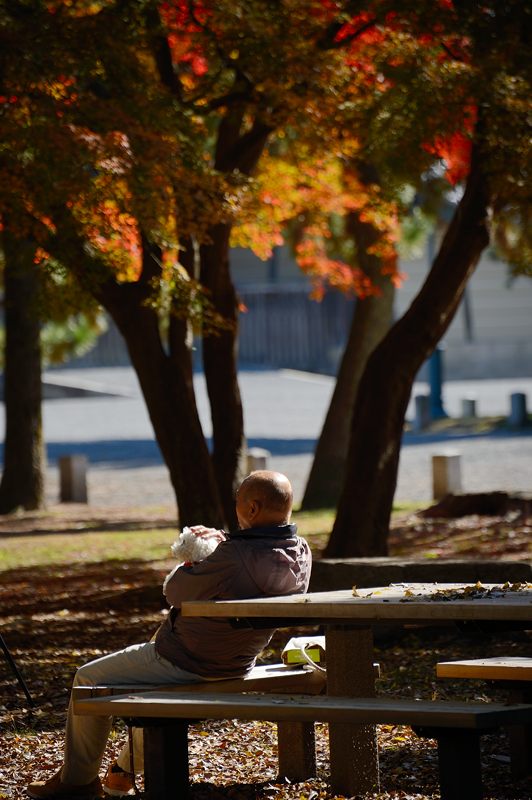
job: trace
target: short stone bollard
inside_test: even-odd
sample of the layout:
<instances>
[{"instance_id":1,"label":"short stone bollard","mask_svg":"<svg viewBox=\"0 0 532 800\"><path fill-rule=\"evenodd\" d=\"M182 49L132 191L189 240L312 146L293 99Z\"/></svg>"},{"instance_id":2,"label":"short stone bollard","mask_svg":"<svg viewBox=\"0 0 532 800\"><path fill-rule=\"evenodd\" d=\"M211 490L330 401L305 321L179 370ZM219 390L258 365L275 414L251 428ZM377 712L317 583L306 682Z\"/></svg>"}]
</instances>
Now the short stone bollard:
<instances>
[{"instance_id":1,"label":"short stone bollard","mask_svg":"<svg viewBox=\"0 0 532 800\"><path fill-rule=\"evenodd\" d=\"M462 399L461 412L461 416L463 419L474 418L477 416L476 403L476 398L472 397L467 397Z\"/></svg>"},{"instance_id":2,"label":"short stone bollard","mask_svg":"<svg viewBox=\"0 0 532 800\"><path fill-rule=\"evenodd\" d=\"M69 502L88 503L87 482L87 458L83 455L70 455L59 458L60 492L60 502Z\"/></svg>"},{"instance_id":3,"label":"short stone bollard","mask_svg":"<svg viewBox=\"0 0 532 800\"><path fill-rule=\"evenodd\" d=\"M517 393L519 392L510 394L510 402L511 406L510 415L508 419L508 423L511 427L518 428L524 427L527 423L528 419L527 410L527 397L525 393Z\"/></svg>"},{"instance_id":4,"label":"short stone bollard","mask_svg":"<svg viewBox=\"0 0 532 800\"><path fill-rule=\"evenodd\" d=\"M262 448L255 447L249 449L247 452L246 461L248 473L257 470L264 470L268 469L268 463L271 455L270 451Z\"/></svg>"},{"instance_id":5,"label":"short stone bollard","mask_svg":"<svg viewBox=\"0 0 532 800\"><path fill-rule=\"evenodd\" d=\"M432 455L433 500L437 501L441 500L446 496L450 494L458 494L462 493L460 459L460 453L451 451Z\"/></svg>"},{"instance_id":6,"label":"short stone bollard","mask_svg":"<svg viewBox=\"0 0 532 800\"><path fill-rule=\"evenodd\" d=\"M431 421L430 402L430 395L426 394L422 394L414 396L415 411L415 415L413 423L413 429L418 432L424 430L429 426Z\"/></svg>"}]
</instances>

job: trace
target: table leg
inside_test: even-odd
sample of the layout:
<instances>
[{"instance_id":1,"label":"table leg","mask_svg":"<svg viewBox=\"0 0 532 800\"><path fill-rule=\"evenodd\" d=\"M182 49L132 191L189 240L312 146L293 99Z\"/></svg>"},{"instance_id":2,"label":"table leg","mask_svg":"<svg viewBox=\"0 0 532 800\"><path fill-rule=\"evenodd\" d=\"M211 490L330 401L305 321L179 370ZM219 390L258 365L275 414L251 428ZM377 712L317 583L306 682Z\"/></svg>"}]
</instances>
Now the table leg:
<instances>
[{"instance_id":1,"label":"table leg","mask_svg":"<svg viewBox=\"0 0 532 800\"><path fill-rule=\"evenodd\" d=\"M188 724L186 720L163 720L144 727L144 768L145 796L146 800L186 800L189 792L188 737Z\"/></svg>"},{"instance_id":2,"label":"table leg","mask_svg":"<svg viewBox=\"0 0 532 800\"><path fill-rule=\"evenodd\" d=\"M532 774L532 725L508 726L508 734L510 746L511 764L512 776L517 779L520 779ZM508 700L512 703L532 703L532 690L531 686L510 684Z\"/></svg>"},{"instance_id":3,"label":"table leg","mask_svg":"<svg viewBox=\"0 0 532 800\"><path fill-rule=\"evenodd\" d=\"M437 736L440 786L441 800L482 800L483 795L481 773L480 744L478 731L452 730L444 731L440 729L433 734Z\"/></svg>"},{"instance_id":4,"label":"table leg","mask_svg":"<svg viewBox=\"0 0 532 800\"><path fill-rule=\"evenodd\" d=\"M350 796L379 790L379 771L376 729L374 725L347 724L330 723L329 729L331 772L331 783L333 791ZM373 636L371 628L358 628L342 625L327 627L326 636L327 668L327 691L329 695L359 697L374 697L375 691Z\"/></svg>"},{"instance_id":5,"label":"table leg","mask_svg":"<svg viewBox=\"0 0 532 800\"><path fill-rule=\"evenodd\" d=\"M315 728L314 723L302 722L285 722L278 722L277 730L278 748L279 776L288 778L292 781L299 782L316 776L316 759Z\"/></svg>"}]
</instances>

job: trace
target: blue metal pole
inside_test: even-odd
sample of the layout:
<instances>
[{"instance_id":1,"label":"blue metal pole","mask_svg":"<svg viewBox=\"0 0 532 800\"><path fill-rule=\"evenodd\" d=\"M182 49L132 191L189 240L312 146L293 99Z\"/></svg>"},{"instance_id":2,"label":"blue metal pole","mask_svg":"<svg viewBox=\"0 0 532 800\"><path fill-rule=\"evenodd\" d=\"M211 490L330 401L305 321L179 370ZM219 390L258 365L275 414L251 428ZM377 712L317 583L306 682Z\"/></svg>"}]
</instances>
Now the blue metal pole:
<instances>
[{"instance_id":1,"label":"blue metal pole","mask_svg":"<svg viewBox=\"0 0 532 800\"><path fill-rule=\"evenodd\" d=\"M448 416L443 407L442 398L443 374L443 347L437 346L430 357L428 362L429 366L430 402L430 413L432 419L444 418Z\"/></svg>"},{"instance_id":2,"label":"blue metal pole","mask_svg":"<svg viewBox=\"0 0 532 800\"><path fill-rule=\"evenodd\" d=\"M429 376L430 404L430 414L432 419L440 419L448 416L443 407L442 397L443 377L443 347L438 344L428 360ZM436 243L435 230L429 234L427 245L427 250L428 268L431 269L435 257L436 247Z\"/></svg>"}]
</instances>

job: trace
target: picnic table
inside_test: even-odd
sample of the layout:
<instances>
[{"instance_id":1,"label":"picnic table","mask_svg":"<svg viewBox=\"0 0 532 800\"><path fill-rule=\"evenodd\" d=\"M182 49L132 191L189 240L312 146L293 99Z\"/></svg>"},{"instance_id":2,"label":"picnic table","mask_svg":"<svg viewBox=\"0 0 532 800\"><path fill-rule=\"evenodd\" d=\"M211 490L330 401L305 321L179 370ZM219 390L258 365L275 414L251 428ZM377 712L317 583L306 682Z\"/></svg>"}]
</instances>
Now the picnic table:
<instances>
[{"instance_id":1,"label":"picnic table","mask_svg":"<svg viewBox=\"0 0 532 800\"><path fill-rule=\"evenodd\" d=\"M329 695L349 697L375 697L373 634L372 625L384 622L388 625L426 624L456 621L483 621L532 623L532 584L509 585L419 584L400 583L385 587L319 592L297 595L243 600L182 602L181 613L185 616L231 617L236 625L279 627L325 626L327 661L327 691ZM329 727L331 782L333 790L350 796L375 790L379 784L378 755L375 726L332 722Z\"/></svg>"}]
</instances>

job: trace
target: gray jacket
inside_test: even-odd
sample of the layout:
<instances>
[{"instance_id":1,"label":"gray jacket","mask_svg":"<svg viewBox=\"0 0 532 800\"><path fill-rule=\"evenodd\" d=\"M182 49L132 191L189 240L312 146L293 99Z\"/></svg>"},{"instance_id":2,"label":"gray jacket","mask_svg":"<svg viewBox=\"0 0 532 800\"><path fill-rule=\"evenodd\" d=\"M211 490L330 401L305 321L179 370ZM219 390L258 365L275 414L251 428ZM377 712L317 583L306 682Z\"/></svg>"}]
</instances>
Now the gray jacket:
<instances>
[{"instance_id":1,"label":"gray jacket","mask_svg":"<svg viewBox=\"0 0 532 800\"><path fill-rule=\"evenodd\" d=\"M311 554L307 542L298 536L295 524L265 528L247 529L230 534L227 540L220 543L214 552L204 560L189 566L178 566L167 576L163 588L166 599L172 607L166 620L157 633L155 644L158 654L181 668L204 677L234 677L244 675L252 668L259 653L271 639L275 629L234 629L227 618L182 617L179 610L183 600L238 599L304 593L308 590L311 568Z\"/></svg>"}]
</instances>

